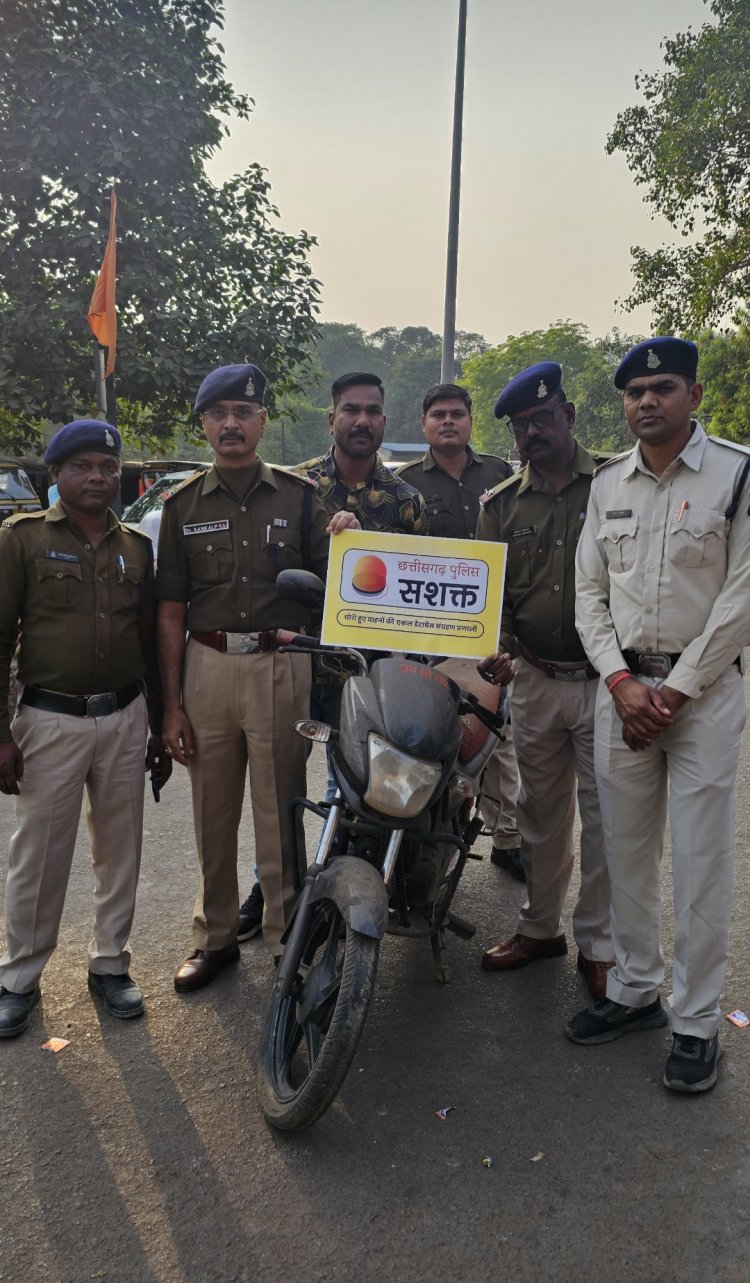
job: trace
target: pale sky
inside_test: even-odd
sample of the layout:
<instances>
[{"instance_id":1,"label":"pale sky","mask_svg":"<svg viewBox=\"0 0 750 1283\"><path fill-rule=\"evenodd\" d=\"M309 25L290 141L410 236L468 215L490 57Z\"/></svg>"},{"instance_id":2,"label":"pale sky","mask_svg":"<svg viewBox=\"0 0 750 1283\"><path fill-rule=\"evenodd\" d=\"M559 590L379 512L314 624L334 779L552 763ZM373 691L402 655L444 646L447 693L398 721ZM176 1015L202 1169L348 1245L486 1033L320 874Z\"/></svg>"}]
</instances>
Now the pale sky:
<instances>
[{"instance_id":1,"label":"pale sky","mask_svg":"<svg viewBox=\"0 0 750 1283\"><path fill-rule=\"evenodd\" d=\"M225 57L230 82L256 99L250 122L237 122L210 172L221 179L257 160L269 170L271 193L286 231L304 228L319 238L311 262L322 285L322 320L356 322L369 331L384 325L426 325L440 333L442 324L458 1L454 0L226 0ZM457 327L483 333L491 342L565 318L582 321L599 337L616 324L629 331L648 331L648 311L625 314L615 302L630 289L630 245L654 247L672 237L666 223L652 219L621 155L607 157L604 145L618 111L636 102L635 73L660 67L660 39L706 21L711 14L700 0L469 0Z\"/></svg>"}]
</instances>

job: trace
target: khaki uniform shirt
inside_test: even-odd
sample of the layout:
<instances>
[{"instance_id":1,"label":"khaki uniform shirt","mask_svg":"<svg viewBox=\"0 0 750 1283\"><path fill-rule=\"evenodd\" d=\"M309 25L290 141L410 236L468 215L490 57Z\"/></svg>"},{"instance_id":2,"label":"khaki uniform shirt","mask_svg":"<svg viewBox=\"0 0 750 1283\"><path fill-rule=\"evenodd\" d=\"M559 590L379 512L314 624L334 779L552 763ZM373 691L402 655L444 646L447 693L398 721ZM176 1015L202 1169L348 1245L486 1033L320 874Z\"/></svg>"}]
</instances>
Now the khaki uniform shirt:
<instances>
[{"instance_id":1,"label":"khaki uniform shirt","mask_svg":"<svg viewBox=\"0 0 750 1283\"><path fill-rule=\"evenodd\" d=\"M739 506L731 523L725 515L749 452L742 447L707 436L696 420L687 446L659 478L648 470L637 444L632 451L607 463L597 474L592 485L589 513L578 553L576 615L578 628L591 662L605 678L626 667L622 648L682 655L667 679L669 686L692 698L700 695L738 656L750 639L750 477L746 481Z\"/></svg>"},{"instance_id":2,"label":"khaki uniform shirt","mask_svg":"<svg viewBox=\"0 0 750 1283\"><path fill-rule=\"evenodd\" d=\"M275 579L281 569L306 568L325 579L328 555L327 514L304 479L260 461L244 500L236 497L223 483L215 465L183 483L164 503L159 542L156 593L159 598L187 603L187 628L194 632L219 630L245 632L281 627L296 629L308 622L309 612L277 595ZM308 566L303 565L302 527L305 508L308 512Z\"/></svg>"},{"instance_id":3,"label":"khaki uniform shirt","mask_svg":"<svg viewBox=\"0 0 750 1283\"><path fill-rule=\"evenodd\" d=\"M421 493L425 501L431 536L471 539L475 538L481 500L496 486L513 475L513 469L507 462L494 455L476 453L467 445L466 450L467 459L465 468L460 477L456 478L444 471L429 448L421 460L399 466L398 475Z\"/></svg>"},{"instance_id":4,"label":"khaki uniform shirt","mask_svg":"<svg viewBox=\"0 0 750 1283\"><path fill-rule=\"evenodd\" d=\"M23 684L72 695L90 695L113 691L147 677L151 726L158 731L161 712L155 649L153 594L153 556L149 538L119 521L111 510L107 513L108 531L96 549L58 503L44 512L13 515L2 524L0 535L0 688L7 694L11 659L20 633L17 674ZM0 742L11 741L6 697L0 697Z\"/></svg>"},{"instance_id":5,"label":"khaki uniform shirt","mask_svg":"<svg viewBox=\"0 0 750 1283\"><path fill-rule=\"evenodd\" d=\"M501 625L501 647L517 654L514 638L536 657L553 663L582 662L587 658L575 626L575 552L585 519L595 460L577 441L569 481L556 495L530 463L489 495L478 520L477 538L505 542L508 546L505 585Z\"/></svg>"},{"instance_id":6,"label":"khaki uniform shirt","mask_svg":"<svg viewBox=\"0 0 750 1283\"><path fill-rule=\"evenodd\" d=\"M372 471L367 479L348 489L340 479L336 470L332 448L327 454L298 465L295 471L308 477L315 483L318 496L330 515L343 511L355 513L363 529L389 533L428 534L428 525L424 502L419 492L385 467L377 454Z\"/></svg>"}]
</instances>

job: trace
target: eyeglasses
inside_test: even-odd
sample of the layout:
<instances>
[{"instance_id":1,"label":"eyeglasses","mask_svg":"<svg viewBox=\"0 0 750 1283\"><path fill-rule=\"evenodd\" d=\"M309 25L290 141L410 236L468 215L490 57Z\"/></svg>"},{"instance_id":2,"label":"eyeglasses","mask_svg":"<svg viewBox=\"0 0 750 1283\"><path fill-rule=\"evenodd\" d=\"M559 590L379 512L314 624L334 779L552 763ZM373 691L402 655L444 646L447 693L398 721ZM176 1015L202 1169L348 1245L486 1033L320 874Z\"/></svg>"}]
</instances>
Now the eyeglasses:
<instances>
[{"instance_id":1,"label":"eyeglasses","mask_svg":"<svg viewBox=\"0 0 750 1283\"><path fill-rule=\"evenodd\" d=\"M509 417L506 422L508 427L517 437L523 435L531 424L541 431L548 429L553 425L557 411L565 403L561 402L552 409L540 409L527 418Z\"/></svg>"},{"instance_id":2,"label":"eyeglasses","mask_svg":"<svg viewBox=\"0 0 750 1283\"><path fill-rule=\"evenodd\" d=\"M204 411L205 417L217 424L222 423L231 416L241 423L249 422L259 411L260 407L255 407L249 404L232 407L211 406Z\"/></svg>"}]
</instances>

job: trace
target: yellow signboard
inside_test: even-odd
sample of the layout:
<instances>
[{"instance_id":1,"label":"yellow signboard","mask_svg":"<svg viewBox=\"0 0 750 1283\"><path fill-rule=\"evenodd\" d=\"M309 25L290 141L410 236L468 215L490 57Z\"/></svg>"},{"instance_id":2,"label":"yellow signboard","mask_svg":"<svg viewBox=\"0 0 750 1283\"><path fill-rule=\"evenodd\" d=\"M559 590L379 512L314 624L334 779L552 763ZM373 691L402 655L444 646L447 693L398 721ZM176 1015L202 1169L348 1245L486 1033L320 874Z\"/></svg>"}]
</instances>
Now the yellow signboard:
<instances>
[{"instance_id":1,"label":"yellow signboard","mask_svg":"<svg viewBox=\"0 0 750 1283\"><path fill-rule=\"evenodd\" d=\"M473 658L482 658L497 651L505 571L506 544L346 530L332 537L321 640L324 645L346 645L358 648Z\"/></svg>"}]
</instances>

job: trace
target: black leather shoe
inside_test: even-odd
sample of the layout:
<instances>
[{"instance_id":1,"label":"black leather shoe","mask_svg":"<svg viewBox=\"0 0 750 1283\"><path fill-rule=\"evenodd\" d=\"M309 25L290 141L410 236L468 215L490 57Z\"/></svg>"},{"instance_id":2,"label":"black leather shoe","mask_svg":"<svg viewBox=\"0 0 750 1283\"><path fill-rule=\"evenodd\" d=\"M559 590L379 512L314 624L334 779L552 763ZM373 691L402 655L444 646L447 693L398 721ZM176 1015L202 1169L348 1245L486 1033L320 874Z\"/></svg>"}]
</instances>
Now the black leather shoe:
<instances>
[{"instance_id":1,"label":"black leather shoe","mask_svg":"<svg viewBox=\"0 0 750 1283\"><path fill-rule=\"evenodd\" d=\"M40 999L41 993L38 986L32 991L25 993L18 993L10 991L0 986L0 1037L10 1038L21 1034L28 1026L33 1008Z\"/></svg>"},{"instance_id":2,"label":"black leather shoe","mask_svg":"<svg viewBox=\"0 0 750 1283\"><path fill-rule=\"evenodd\" d=\"M240 959L239 946L235 943L220 950L195 950L178 969L174 978L174 986L177 992L191 992L209 984L223 967Z\"/></svg>"},{"instance_id":3,"label":"black leather shoe","mask_svg":"<svg viewBox=\"0 0 750 1283\"><path fill-rule=\"evenodd\" d=\"M88 987L90 992L101 997L108 1013L117 1018L124 1019L134 1018L143 1014L145 1008L143 994L128 973L120 974L99 974L88 971Z\"/></svg>"},{"instance_id":4,"label":"black leather shoe","mask_svg":"<svg viewBox=\"0 0 750 1283\"><path fill-rule=\"evenodd\" d=\"M526 876L522 860L520 848L502 849L493 846L491 854L491 862L495 867L499 867L510 873L515 879L525 883Z\"/></svg>"}]
</instances>

